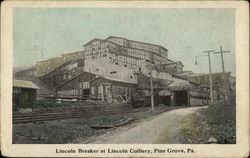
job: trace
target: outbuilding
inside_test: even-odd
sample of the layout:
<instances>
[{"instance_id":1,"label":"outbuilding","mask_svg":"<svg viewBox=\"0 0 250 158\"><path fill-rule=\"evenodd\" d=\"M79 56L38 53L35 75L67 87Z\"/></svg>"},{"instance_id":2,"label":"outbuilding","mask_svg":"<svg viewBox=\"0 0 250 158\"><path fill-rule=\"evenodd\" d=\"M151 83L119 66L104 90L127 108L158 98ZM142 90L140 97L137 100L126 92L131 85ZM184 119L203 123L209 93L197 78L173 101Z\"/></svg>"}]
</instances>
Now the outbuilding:
<instances>
[{"instance_id":1,"label":"outbuilding","mask_svg":"<svg viewBox=\"0 0 250 158\"><path fill-rule=\"evenodd\" d=\"M36 101L37 97L37 91L39 88L34 83L30 81L22 80L13 79L13 110L16 110L22 108L32 108L34 105Z\"/></svg>"},{"instance_id":2,"label":"outbuilding","mask_svg":"<svg viewBox=\"0 0 250 158\"><path fill-rule=\"evenodd\" d=\"M112 77L105 76L101 76L91 81L90 82L90 97L91 99L100 100L105 100L109 102L109 103L118 102L123 103L127 103L131 101L132 94L135 92L135 88L137 87L137 83L127 81Z\"/></svg>"}]
</instances>

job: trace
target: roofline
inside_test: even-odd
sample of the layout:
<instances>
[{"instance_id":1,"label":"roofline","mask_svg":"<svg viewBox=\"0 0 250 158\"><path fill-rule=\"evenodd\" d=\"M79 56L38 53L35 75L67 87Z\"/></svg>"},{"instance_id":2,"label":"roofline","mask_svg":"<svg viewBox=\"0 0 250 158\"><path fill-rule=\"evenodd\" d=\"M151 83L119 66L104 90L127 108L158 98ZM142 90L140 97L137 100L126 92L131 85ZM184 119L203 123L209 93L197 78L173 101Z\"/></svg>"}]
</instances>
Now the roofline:
<instances>
[{"instance_id":1,"label":"roofline","mask_svg":"<svg viewBox=\"0 0 250 158\"><path fill-rule=\"evenodd\" d=\"M38 87L39 88L28 87L16 86L13 85L13 87L26 89L41 89Z\"/></svg>"},{"instance_id":2,"label":"roofline","mask_svg":"<svg viewBox=\"0 0 250 158\"><path fill-rule=\"evenodd\" d=\"M205 73L203 74L196 74L188 76L188 78L195 77L204 76L208 76L209 74L210 73ZM223 74L223 72L215 72L210 74L213 74L211 75L218 74ZM230 71L224 73L229 74L232 72Z\"/></svg>"},{"instance_id":3,"label":"roofline","mask_svg":"<svg viewBox=\"0 0 250 158\"><path fill-rule=\"evenodd\" d=\"M103 41L104 40L99 38L95 38L83 45L83 47L84 47L90 43L95 40Z\"/></svg>"},{"instance_id":4,"label":"roofline","mask_svg":"<svg viewBox=\"0 0 250 158\"><path fill-rule=\"evenodd\" d=\"M45 59L47 60L43 60L36 62L39 63L44 62L57 59L62 58L60 57L52 57L54 58Z\"/></svg>"},{"instance_id":5,"label":"roofline","mask_svg":"<svg viewBox=\"0 0 250 158\"><path fill-rule=\"evenodd\" d=\"M138 83L133 83L124 81L124 83L123 81L119 81L106 78L106 77L110 77L111 76L99 76L94 79L88 82L91 83L97 79L101 78L112 81L113 82L117 82L128 84L136 84ZM113 77L111 77L111 78L112 78Z\"/></svg>"},{"instance_id":6,"label":"roofline","mask_svg":"<svg viewBox=\"0 0 250 158\"><path fill-rule=\"evenodd\" d=\"M92 73L84 71L80 73L66 81L59 85L54 88L56 89L64 85L70 81L74 79L84 73L88 73L92 74Z\"/></svg>"},{"instance_id":7,"label":"roofline","mask_svg":"<svg viewBox=\"0 0 250 158\"><path fill-rule=\"evenodd\" d=\"M16 79L15 78L11 81L13 82L12 87L22 88L29 89L41 89L33 82L28 80ZM32 84L36 87L19 86L15 85L14 86L15 81L24 82L30 82L30 84Z\"/></svg>"},{"instance_id":8,"label":"roofline","mask_svg":"<svg viewBox=\"0 0 250 158\"><path fill-rule=\"evenodd\" d=\"M179 64L180 62L183 67L184 67L183 63L181 61L177 61Z\"/></svg>"},{"instance_id":9,"label":"roofline","mask_svg":"<svg viewBox=\"0 0 250 158\"><path fill-rule=\"evenodd\" d=\"M83 50L79 51L76 51L74 52L61 54L61 56L64 55L76 53L80 53L85 51Z\"/></svg>"},{"instance_id":10,"label":"roofline","mask_svg":"<svg viewBox=\"0 0 250 158\"><path fill-rule=\"evenodd\" d=\"M90 83L99 78L101 78L101 76L99 76L95 78L88 82Z\"/></svg>"},{"instance_id":11,"label":"roofline","mask_svg":"<svg viewBox=\"0 0 250 158\"><path fill-rule=\"evenodd\" d=\"M23 70L17 71L14 73L27 71L35 70L38 68L36 66L32 66L28 68Z\"/></svg>"},{"instance_id":12,"label":"roofline","mask_svg":"<svg viewBox=\"0 0 250 158\"><path fill-rule=\"evenodd\" d=\"M174 74L172 74L172 76L177 78L182 79L188 81L186 78L181 77Z\"/></svg>"}]
</instances>

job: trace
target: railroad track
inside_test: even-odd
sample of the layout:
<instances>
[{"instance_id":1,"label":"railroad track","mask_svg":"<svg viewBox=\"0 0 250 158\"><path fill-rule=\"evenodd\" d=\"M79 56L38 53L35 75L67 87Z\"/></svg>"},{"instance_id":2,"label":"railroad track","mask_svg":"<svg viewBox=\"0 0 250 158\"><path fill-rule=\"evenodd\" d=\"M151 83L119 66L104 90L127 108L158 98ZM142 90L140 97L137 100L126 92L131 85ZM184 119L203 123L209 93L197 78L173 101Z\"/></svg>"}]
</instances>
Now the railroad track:
<instances>
[{"instance_id":1,"label":"railroad track","mask_svg":"<svg viewBox=\"0 0 250 158\"><path fill-rule=\"evenodd\" d=\"M115 110L95 111L88 111L70 112L54 113L50 113L32 114L14 114L13 117L13 122L14 124L27 123L35 123L47 121L60 120L65 119L82 118L86 118L102 116L114 115L123 114L134 113L141 112L145 112L150 110L148 109L130 109L128 110Z\"/></svg>"},{"instance_id":2,"label":"railroad track","mask_svg":"<svg viewBox=\"0 0 250 158\"><path fill-rule=\"evenodd\" d=\"M102 116L115 115L119 115L133 113L145 112L149 112L151 110L150 106L149 108L135 109L129 109L109 110L104 110L96 111L98 110L86 111L71 111L67 112L51 113L42 113L22 114L14 114L13 117L13 124L28 123L36 123L48 121L59 120L67 119L82 118L98 117ZM181 106L177 107L177 106L173 107L166 107L156 110L155 114L164 112L165 111L173 110L175 109L184 108Z\"/></svg>"}]
</instances>

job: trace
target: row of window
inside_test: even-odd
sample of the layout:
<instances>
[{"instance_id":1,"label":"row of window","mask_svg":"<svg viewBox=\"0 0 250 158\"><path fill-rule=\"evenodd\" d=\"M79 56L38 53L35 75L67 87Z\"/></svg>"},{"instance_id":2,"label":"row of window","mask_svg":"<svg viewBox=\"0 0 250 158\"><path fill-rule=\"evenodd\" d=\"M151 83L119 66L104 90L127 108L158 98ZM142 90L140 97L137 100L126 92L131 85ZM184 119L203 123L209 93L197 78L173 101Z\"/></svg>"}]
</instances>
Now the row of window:
<instances>
[{"instance_id":1,"label":"row of window","mask_svg":"<svg viewBox=\"0 0 250 158\"><path fill-rule=\"evenodd\" d=\"M149 60L150 56L149 58L150 52L146 52L141 50L133 49L127 49L127 54L130 56L136 57L142 59ZM102 57L101 53L107 53L108 51L108 49L101 49L101 52L100 50L96 50L90 51L85 52L85 55L87 59L96 58ZM166 59L163 59L163 58L159 56L154 54L153 56L154 58L157 63L166 62ZM87 56L92 56L90 57ZM110 52L112 52L111 50Z\"/></svg>"},{"instance_id":2,"label":"row of window","mask_svg":"<svg viewBox=\"0 0 250 158\"><path fill-rule=\"evenodd\" d=\"M60 95L81 95L82 93L82 91L78 91L77 89L72 89L74 90L69 90L59 91L57 92L59 96Z\"/></svg>"},{"instance_id":3,"label":"row of window","mask_svg":"<svg viewBox=\"0 0 250 158\"><path fill-rule=\"evenodd\" d=\"M94 86L96 87L91 87L91 93L92 95L96 94L96 88L97 90L97 94L102 94L103 91L106 95L108 92L109 87L107 86ZM104 89L103 90L103 88L104 88Z\"/></svg>"},{"instance_id":4,"label":"row of window","mask_svg":"<svg viewBox=\"0 0 250 158\"><path fill-rule=\"evenodd\" d=\"M128 54L129 56L133 56L139 58L149 60L149 52L141 51L142 50L131 49L127 49Z\"/></svg>"},{"instance_id":5,"label":"row of window","mask_svg":"<svg viewBox=\"0 0 250 158\"><path fill-rule=\"evenodd\" d=\"M164 56L167 55L167 51L162 48L158 46L144 43L132 41L128 41L124 39L118 38L110 38L112 39L107 39L111 42L113 42L113 43L97 41L93 41L92 44L85 46L85 51L94 50L102 48L107 48L109 45L113 47L117 47L114 43L115 43L121 46L130 46L128 47L144 50L154 52L156 53Z\"/></svg>"},{"instance_id":6,"label":"row of window","mask_svg":"<svg viewBox=\"0 0 250 158\"><path fill-rule=\"evenodd\" d=\"M88 51L85 52L85 57L88 56L96 54L105 53L109 52L107 51L109 50L105 48L105 49L98 50Z\"/></svg>"},{"instance_id":7,"label":"row of window","mask_svg":"<svg viewBox=\"0 0 250 158\"><path fill-rule=\"evenodd\" d=\"M143 60L139 60L137 59L124 56L114 54L110 54L109 57L109 62L114 63L114 64L123 66L128 67L134 68L138 66L142 66L144 63L144 61Z\"/></svg>"},{"instance_id":8,"label":"row of window","mask_svg":"<svg viewBox=\"0 0 250 158\"><path fill-rule=\"evenodd\" d=\"M151 51L157 53L160 51L162 53L166 53L166 51L158 46L144 43L134 41L130 41L120 38L110 38L112 39L107 39L110 41L117 44L122 46L126 46L129 45L129 47L130 47L143 50Z\"/></svg>"},{"instance_id":9,"label":"row of window","mask_svg":"<svg viewBox=\"0 0 250 158\"><path fill-rule=\"evenodd\" d=\"M79 85L80 88L83 89L89 89L89 82L80 82Z\"/></svg>"},{"instance_id":10,"label":"row of window","mask_svg":"<svg viewBox=\"0 0 250 158\"><path fill-rule=\"evenodd\" d=\"M147 60L150 60L150 54L152 53L144 51L135 49L126 49L129 51L127 51L129 56L133 56L139 58ZM166 62L168 61L164 58L158 55L154 54L153 55L153 60L158 63L165 62Z\"/></svg>"},{"instance_id":11,"label":"row of window","mask_svg":"<svg viewBox=\"0 0 250 158\"><path fill-rule=\"evenodd\" d=\"M123 46L127 46L127 41L123 39L117 38L113 38L111 39L107 39L110 41L119 45Z\"/></svg>"},{"instance_id":12,"label":"row of window","mask_svg":"<svg viewBox=\"0 0 250 158\"><path fill-rule=\"evenodd\" d=\"M158 53L158 51L159 47L154 45L147 44L136 42L131 42L130 40L130 45L132 48L141 49L153 52Z\"/></svg>"},{"instance_id":13,"label":"row of window","mask_svg":"<svg viewBox=\"0 0 250 158\"><path fill-rule=\"evenodd\" d=\"M96 50L101 48L104 49L108 47L109 45L109 43L107 42L92 42L92 44L85 46L84 50L87 51Z\"/></svg>"}]
</instances>

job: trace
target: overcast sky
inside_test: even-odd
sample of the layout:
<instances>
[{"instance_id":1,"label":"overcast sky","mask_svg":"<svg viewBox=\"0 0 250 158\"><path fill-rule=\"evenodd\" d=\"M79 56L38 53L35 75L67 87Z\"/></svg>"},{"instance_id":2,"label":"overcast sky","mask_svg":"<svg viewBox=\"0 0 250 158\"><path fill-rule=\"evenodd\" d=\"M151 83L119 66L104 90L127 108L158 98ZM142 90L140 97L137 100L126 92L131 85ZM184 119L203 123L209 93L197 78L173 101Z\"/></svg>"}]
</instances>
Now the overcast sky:
<instances>
[{"instance_id":1,"label":"overcast sky","mask_svg":"<svg viewBox=\"0 0 250 158\"><path fill-rule=\"evenodd\" d=\"M14 10L14 66L33 66L37 61L42 60L42 50L44 53L44 59L60 56L61 54L68 53L75 51L83 50L83 45L94 38L105 38L112 35L124 37L130 39L161 45L169 50L169 59L182 61L185 70L191 70L195 72L208 72L208 59L204 57L198 59L198 65L194 64L196 55L203 55L202 51L211 50L215 50L219 51L221 44L225 50L230 50L230 52L224 55L226 71L232 71L235 75L235 10L233 9L138 9L132 9L88 8L28 8L18 8ZM212 72L222 71L220 55L211 55L212 67Z\"/></svg>"}]
</instances>

